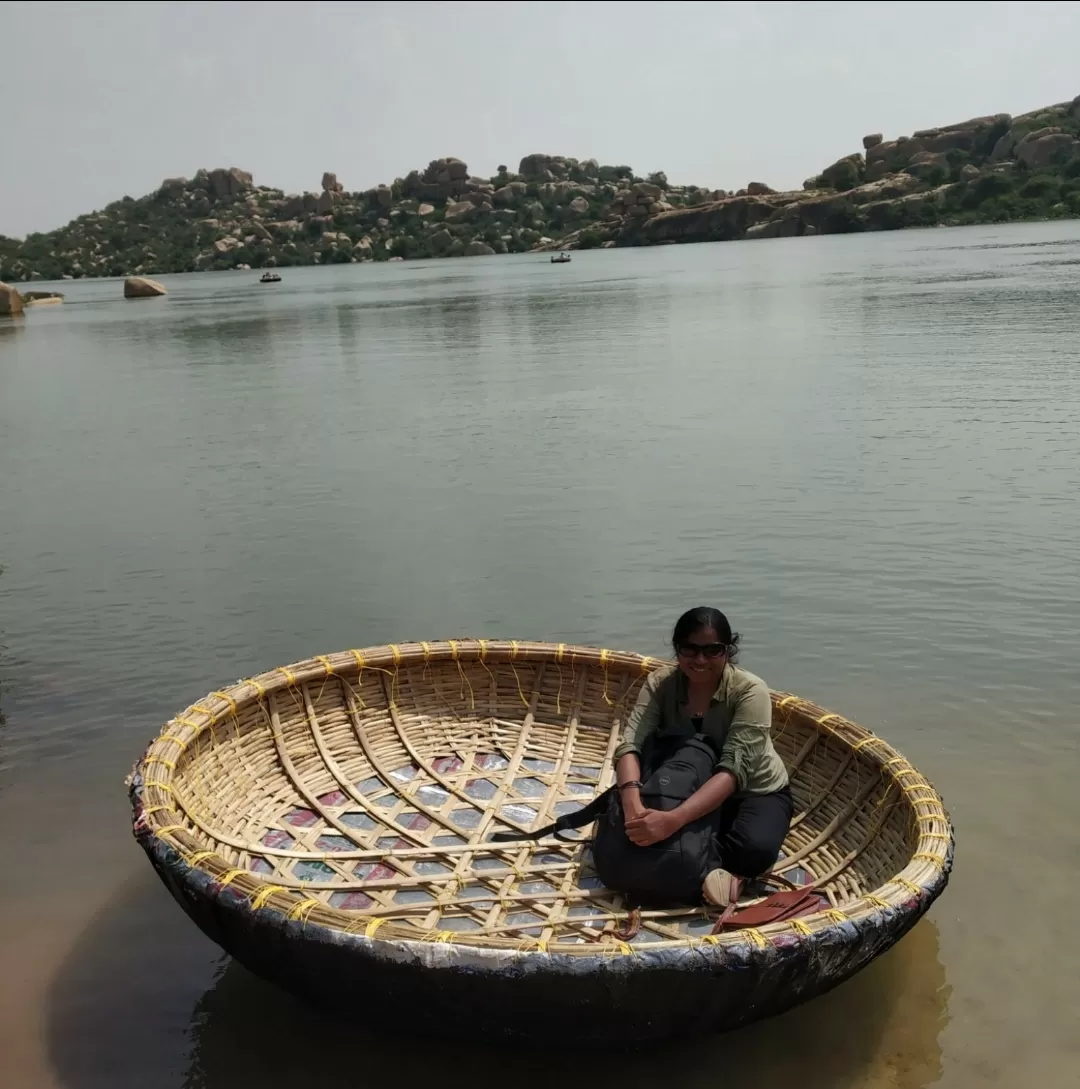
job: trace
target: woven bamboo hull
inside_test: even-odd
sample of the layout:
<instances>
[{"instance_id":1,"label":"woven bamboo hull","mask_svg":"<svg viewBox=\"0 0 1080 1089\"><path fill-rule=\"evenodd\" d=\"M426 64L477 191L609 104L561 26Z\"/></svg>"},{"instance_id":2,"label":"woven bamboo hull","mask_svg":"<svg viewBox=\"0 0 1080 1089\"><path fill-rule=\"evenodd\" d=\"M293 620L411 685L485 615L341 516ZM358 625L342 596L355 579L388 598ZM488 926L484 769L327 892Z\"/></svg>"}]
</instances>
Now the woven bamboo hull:
<instances>
[{"instance_id":1,"label":"woven bamboo hull","mask_svg":"<svg viewBox=\"0 0 1080 1089\"><path fill-rule=\"evenodd\" d=\"M646 673L662 663L627 654L542 644L465 641L376 648L298 663L208 697L171 720L137 766L130 781L135 835L171 893L206 934L252 971L344 1016L399 1023L411 1017L445 1028L482 1025L486 1033L648 1040L688 1031L729 1029L796 1005L841 982L900 939L945 888L952 862L953 834L938 794L910 764L874 735L793 696L774 694L774 737L791 773L797 813L776 872L819 882L834 906L816 916L713 937L702 908L645 912L641 933L628 945L612 933L626 918L622 900L594 880L585 843L489 844L486 837L498 829L540 826L608 784L614 739Z\"/></svg>"}]
</instances>

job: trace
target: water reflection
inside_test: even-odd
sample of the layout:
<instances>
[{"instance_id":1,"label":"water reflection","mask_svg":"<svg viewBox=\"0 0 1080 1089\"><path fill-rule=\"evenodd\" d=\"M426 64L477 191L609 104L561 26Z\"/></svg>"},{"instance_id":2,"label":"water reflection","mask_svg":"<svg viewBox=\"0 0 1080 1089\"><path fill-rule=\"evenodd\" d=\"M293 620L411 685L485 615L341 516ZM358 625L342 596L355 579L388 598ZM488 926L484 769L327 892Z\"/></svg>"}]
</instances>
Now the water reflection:
<instances>
[{"instance_id":1,"label":"water reflection","mask_svg":"<svg viewBox=\"0 0 1080 1089\"><path fill-rule=\"evenodd\" d=\"M513 1081L523 1089L561 1084L570 1089L611 1082L612 1054L601 1050L573 1051L555 1041L496 1047L486 1041L486 1026L478 1025L476 1038L438 1043L422 1010L414 1010L400 1037L375 1036L364 1031L365 1010L345 1010L340 1021L331 1021L222 956L183 915L152 876L143 875L126 884L81 936L52 983L48 1003L48 1042L51 1061L65 1089L170 1089L229 1089L256 1085L263 1089L339 1087L355 1084L389 1085L407 1077L410 1084L479 1085L495 1070L513 1070ZM679 1086L707 1089L722 1079L767 1086L789 1079L801 1089L840 1089L881 1085L893 1089L920 1089L941 1076L940 1034L947 1022L950 991L939 955L938 930L932 920L923 920L896 948L835 991L778 1018L729 1034L650 1050L619 1066L618 1084L637 1087L669 1079L677 1061Z\"/></svg>"}]
</instances>

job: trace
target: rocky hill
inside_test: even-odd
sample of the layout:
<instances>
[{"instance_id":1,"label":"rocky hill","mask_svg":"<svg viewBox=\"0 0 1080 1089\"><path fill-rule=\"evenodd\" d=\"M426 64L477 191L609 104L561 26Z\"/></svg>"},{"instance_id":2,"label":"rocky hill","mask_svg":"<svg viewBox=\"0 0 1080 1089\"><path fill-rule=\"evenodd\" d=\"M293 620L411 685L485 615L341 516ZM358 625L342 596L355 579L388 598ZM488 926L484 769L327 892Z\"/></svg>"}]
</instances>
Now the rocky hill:
<instances>
[{"instance_id":1,"label":"rocky hill","mask_svg":"<svg viewBox=\"0 0 1080 1089\"><path fill-rule=\"evenodd\" d=\"M0 280L17 281L493 254L534 250L761 238L1080 215L1080 96L1015 118L1002 113L886 140L879 133L862 138L863 150L844 157L806 181L802 190L778 192L757 181L734 193L693 185L671 185L663 172L640 178L627 166L601 166L596 161L538 154L527 155L512 174L504 165L491 177L472 176L464 162L453 157L434 160L423 170L364 191L348 192L333 173L324 173L319 191L293 195L254 184L251 174L236 168L201 169L191 178L167 178L156 192L138 199L127 197L54 231L17 240L0 236Z\"/></svg>"}]
</instances>

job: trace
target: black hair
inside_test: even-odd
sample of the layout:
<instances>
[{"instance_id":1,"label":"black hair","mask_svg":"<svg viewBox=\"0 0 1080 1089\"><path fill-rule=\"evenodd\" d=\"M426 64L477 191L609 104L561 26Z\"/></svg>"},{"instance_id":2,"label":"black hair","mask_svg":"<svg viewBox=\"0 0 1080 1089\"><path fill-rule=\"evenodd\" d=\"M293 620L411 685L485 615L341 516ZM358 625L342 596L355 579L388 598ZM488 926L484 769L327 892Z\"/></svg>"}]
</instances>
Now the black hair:
<instances>
[{"instance_id":1,"label":"black hair","mask_svg":"<svg viewBox=\"0 0 1080 1089\"><path fill-rule=\"evenodd\" d=\"M709 607L696 607L687 611L677 620L672 635L672 645L677 655L680 645L687 641L689 636L702 629L711 628L716 632L719 641L727 645L729 661L734 662L737 657L740 634L732 631L731 626L725 614L717 609Z\"/></svg>"}]
</instances>

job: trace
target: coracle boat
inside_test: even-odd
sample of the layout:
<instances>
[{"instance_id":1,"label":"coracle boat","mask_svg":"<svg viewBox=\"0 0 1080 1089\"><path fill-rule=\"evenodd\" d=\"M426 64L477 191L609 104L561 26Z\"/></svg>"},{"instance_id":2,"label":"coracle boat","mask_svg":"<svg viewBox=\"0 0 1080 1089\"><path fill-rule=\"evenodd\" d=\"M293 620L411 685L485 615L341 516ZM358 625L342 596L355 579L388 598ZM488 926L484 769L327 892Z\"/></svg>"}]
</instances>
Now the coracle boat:
<instances>
[{"instance_id":1,"label":"coracle boat","mask_svg":"<svg viewBox=\"0 0 1080 1089\"><path fill-rule=\"evenodd\" d=\"M268 283L276 283L281 282L281 277L279 274L267 271L263 273L258 282L263 284Z\"/></svg>"},{"instance_id":2,"label":"coracle boat","mask_svg":"<svg viewBox=\"0 0 1080 1089\"><path fill-rule=\"evenodd\" d=\"M169 721L128 778L136 837L171 894L205 933L249 969L313 1002L364 1021L417 1019L445 1030L466 1026L495 1034L637 1040L729 1028L788 1009L842 982L900 939L944 889L952 866L954 836L940 797L919 771L875 734L793 695L774 692L774 742L790 771L797 813L774 872L825 894L817 912L779 922L713 933L716 912L701 905L638 911L636 932L628 939L628 905L601 885L590 865L588 828L557 838L491 842L492 833L535 830L580 807L612 780L612 756L623 720L648 672L665 663L633 654L558 644L464 640L382 646L311 658L214 692Z\"/></svg>"}]
</instances>

